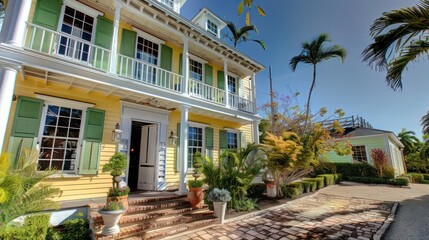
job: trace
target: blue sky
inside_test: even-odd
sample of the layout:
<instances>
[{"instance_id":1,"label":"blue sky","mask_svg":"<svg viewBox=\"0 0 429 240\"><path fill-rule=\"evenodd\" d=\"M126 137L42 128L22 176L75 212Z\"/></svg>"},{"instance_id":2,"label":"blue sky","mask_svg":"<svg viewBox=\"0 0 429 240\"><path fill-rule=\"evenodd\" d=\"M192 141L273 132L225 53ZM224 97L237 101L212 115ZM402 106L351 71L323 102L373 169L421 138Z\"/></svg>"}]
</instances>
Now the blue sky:
<instances>
[{"instance_id":1,"label":"blue sky","mask_svg":"<svg viewBox=\"0 0 429 240\"><path fill-rule=\"evenodd\" d=\"M397 133L403 128L414 131L420 138L421 134L420 118L429 110L429 84L427 72L423 72L429 64L422 59L417 63L410 64L408 69L403 76L404 89L400 91L394 91L385 84L385 72L377 72L362 62L361 53L366 46L372 42L369 36L369 28L373 21L387 11L417 4L417 0L322 0L275 0L269 1L255 0L266 12L267 16L261 17L257 14L256 9L252 9L252 23L258 27L260 33L252 37L266 41L268 49L264 51L256 43L250 42L239 44L238 49L265 65L267 69L257 75L257 92L258 106L269 101L268 66L272 66L274 89L281 93L300 92L299 103L304 106L312 78L312 66L298 65L296 72L291 71L288 64L291 57L299 54L301 42L311 40L321 33L325 32L330 34L334 43L342 46L347 49L348 55L344 63L336 59L321 63L318 67L318 75L312 97L311 107L315 110L325 105L330 111L341 107L348 115L358 115L363 117L372 124L374 128L393 131ZM238 17L236 11L238 0L187 0L180 13L191 19L202 7L206 6L222 18L232 21L237 25L245 24L243 16Z\"/></svg>"}]
</instances>

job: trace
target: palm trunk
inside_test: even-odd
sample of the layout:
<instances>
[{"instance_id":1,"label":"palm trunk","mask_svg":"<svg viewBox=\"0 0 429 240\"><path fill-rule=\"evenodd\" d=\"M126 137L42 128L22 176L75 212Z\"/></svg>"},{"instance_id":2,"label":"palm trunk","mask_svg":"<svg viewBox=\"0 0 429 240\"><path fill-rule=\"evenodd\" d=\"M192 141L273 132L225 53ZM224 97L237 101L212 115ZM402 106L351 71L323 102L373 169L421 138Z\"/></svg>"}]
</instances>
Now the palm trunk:
<instances>
[{"instance_id":1,"label":"palm trunk","mask_svg":"<svg viewBox=\"0 0 429 240\"><path fill-rule=\"evenodd\" d=\"M315 83L316 79L316 64L314 64L313 67L313 80L310 89L307 102L306 110L306 114L305 121L302 133L304 135L306 131L308 122L310 108L310 104L311 96Z\"/></svg>"}]
</instances>

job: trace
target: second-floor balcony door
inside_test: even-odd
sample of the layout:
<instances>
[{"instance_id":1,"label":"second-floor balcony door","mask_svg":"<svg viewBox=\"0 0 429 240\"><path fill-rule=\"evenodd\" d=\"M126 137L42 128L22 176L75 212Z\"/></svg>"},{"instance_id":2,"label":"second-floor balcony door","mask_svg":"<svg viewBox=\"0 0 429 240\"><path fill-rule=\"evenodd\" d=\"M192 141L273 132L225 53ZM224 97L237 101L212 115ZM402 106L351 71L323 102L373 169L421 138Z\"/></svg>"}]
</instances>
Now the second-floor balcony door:
<instances>
[{"instance_id":1,"label":"second-floor balcony door","mask_svg":"<svg viewBox=\"0 0 429 240\"><path fill-rule=\"evenodd\" d=\"M159 45L146 39L142 37L138 36L137 39L137 45L136 58L141 61L136 62L135 69L135 75L134 77L144 82L153 83L151 84L156 84L156 67L158 64L159 49Z\"/></svg>"},{"instance_id":2,"label":"second-floor balcony door","mask_svg":"<svg viewBox=\"0 0 429 240\"><path fill-rule=\"evenodd\" d=\"M192 59L189 59L189 78L196 81L190 83L190 90L192 94L197 95L202 95L202 85L201 87L203 80L203 64L199 62Z\"/></svg>"},{"instance_id":3,"label":"second-floor balcony door","mask_svg":"<svg viewBox=\"0 0 429 240\"><path fill-rule=\"evenodd\" d=\"M236 100L237 86L237 78L236 78L232 76L228 75L228 86L229 102L229 106L231 106L236 107L238 100L237 98Z\"/></svg>"},{"instance_id":4,"label":"second-floor balcony door","mask_svg":"<svg viewBox=\"0 0 429 240\"><path fill-rule=\"evenodd\" d=\"M64 13L63 21L61 27L61 32L71 35L70 37L62 36L59 38L58 54L78 60L84 62L88 62L90 58L90 45L85 43L86 42L90 43L92 39L93 33L94 18L84 13L74 9L66 5Z\"/></svg>"}]
</instances>

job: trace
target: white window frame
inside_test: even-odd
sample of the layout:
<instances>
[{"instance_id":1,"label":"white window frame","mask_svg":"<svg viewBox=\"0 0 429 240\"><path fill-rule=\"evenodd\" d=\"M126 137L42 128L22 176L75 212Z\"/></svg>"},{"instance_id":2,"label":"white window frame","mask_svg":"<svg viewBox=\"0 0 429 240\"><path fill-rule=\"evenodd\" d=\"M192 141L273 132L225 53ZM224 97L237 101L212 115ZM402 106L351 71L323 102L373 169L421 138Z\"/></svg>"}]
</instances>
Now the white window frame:
<instances>
[{"instance_id":1,"label":"white window frame","mask_svg":"<svg viewBox=\"0 0 429 240\"><path fill-rule=\"evenodd\" d=\"M219 26L216 22L209 18L207 18L206 25L206 31L210 33L211 33L217 37L218 37L219 33ZM216 32L212 31L213 30L209 28L210 24L208 23L210 23L216 27Z\"/></svg>"},{"instance_id":2,"label":"white window frame","mask_svg":"<svg viewBox=\"0 0 429 240\"><path fill-rule=\"evenodd\" d=\"M206 156L206 149L205 132L205 128L211 126L206 124L194 122L188 122L188 135L189 133L189 127L203 128L202 129L202 151L201 153L202 157ZM189 172L193 171L193 167L188 165L188 170ZM189 150L189 143L188 145L188 152ZM188 159L185 160L188 161ZM188 140L189 142L189 139Z\"/></svg>"},{"instance_id":3,"label":"white window frame","mask_svg":"<svg viewBox=\"0 0 429 240\"><path fill-rule=\"evenodd\" d=\"M242 131L235 129L228 128L224 128L225 131L226 129L227 133L233 133L237 134L237 149L238 151L241 147L240 134L241 136ZM227 144L228 142L228 134L227 136Z\"/></svg>"},{"instance_id":4,"label":"white window frame","mask_svg":"<svg viewBox=\"0 0 429 240\"><path fill-rule=\"evenodd\" d=\"M205 81L205 65L208 62L194 55L190 54L189 55L189 59L199 63L201 63L202 67L202 78L201 82L204 83ZM188 70L189 74L188 72L189 77L191 77L191 65L189 62ZM197 80L192 78L190 79L199 81Z\"/></svg>"},{"instance_id":5,"label":"white window frame","mask_svg":"<svg viewBox=\"0 0 429 240\"><path fill-rule=\"evenodd\" d=\"M42 112L42 117L40 122L37 143L37 149L40 153L41 147L41 143L43 136L44 127L47 113L48 105L56 105L62 107L68 107L82 110L82 114L80 130L80 134L78 140L78 145L76 149L75 169L72 171L65 171L67 172L60 171L61 174L77 175L79 166L80 166L81 148L83 141L83 137L85 129L84 130L86 119L86 112L88 108L95 106L94 104L90 103L82 102L66 99L59 98L40 94L36 94L36 98L44 100L44 104Z\"/></svg>"},{"instance_id":6,"label":"white window frame","mask_svg":"<svg viewBox=\"0 0 429 240\"><path fill-rule=\"evenodd\" d=\"M355 147L364 147L365 151L366 162L357 160L355 160L353 154L354 156L354 151L352 155L351 154L352 160L352 162L367 163L369 164L368 148L366 145L365 145L353 145L352 148Z\"/></svg>"}]
</instances>

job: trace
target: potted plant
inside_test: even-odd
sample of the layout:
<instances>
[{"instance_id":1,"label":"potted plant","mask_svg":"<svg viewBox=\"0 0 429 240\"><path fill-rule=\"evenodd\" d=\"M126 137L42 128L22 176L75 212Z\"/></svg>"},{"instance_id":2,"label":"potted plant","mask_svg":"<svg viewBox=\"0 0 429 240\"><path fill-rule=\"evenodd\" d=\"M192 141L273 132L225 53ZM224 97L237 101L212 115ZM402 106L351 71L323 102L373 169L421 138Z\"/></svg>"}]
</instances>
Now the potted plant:
<instances>
[{"instance_id":1,"label":"potted plant","mask_svg":"<svg viewBox=\"0 0 429 240\"><path fill-rule=\"evenodd\" d=\"M127 158L125 154L117 152L109 159L109 162L103 166L102 171L105 172L109 172L112 177L112 186L109 190L107 198L107 203L114 201L118 202L122 202L126 209L128 209L128 195L130 191L129 186L121 187L120 188L119 184L122 180L122 176L127 166Z\"/></svg>"},{"instance_id":2,"label":"potted plant","mask_svg":"<svg viewBox=\"0 0 429 240\"><path fill-rule=\"evenodd\" d=\"M193 208L201 208L204 198L203 185L203 181L198 179L202 174L202 158L200 153L196 152L193 157L193 169L194 173L192 174L194 178L194 180L188 180L188 186L189 190L187 196L187 198Z\"/></svg>"},{"instance_id":3,"label":"potted plant","mask_svg":"<svg viewBox=\"0 0 429 240\"><path fill-rule=\"evenodd\" d=\"M227 203L231 200L231 196L229 191L225 189L221 189L215 188L207 195L207 200L213 202L214 213L217 218L218 216L218 223L223 224L224 222L226 209Z\"/></svg>"},{"instance_id":4,"label":"potted plant","mask_svg":"<svg viewBox=\"0 0 429 240\"><path fill-rule=\"evenodd\" d=\"M119 220L123 213L126 211L124 206L121 202L117 202L111 201L113 202L107 202L105 206L99 211L103 219L104 225L102 232L103 235L110 235L114 234L119 233L120 229L118 225Z\"/></svg>"}]
</instances>

